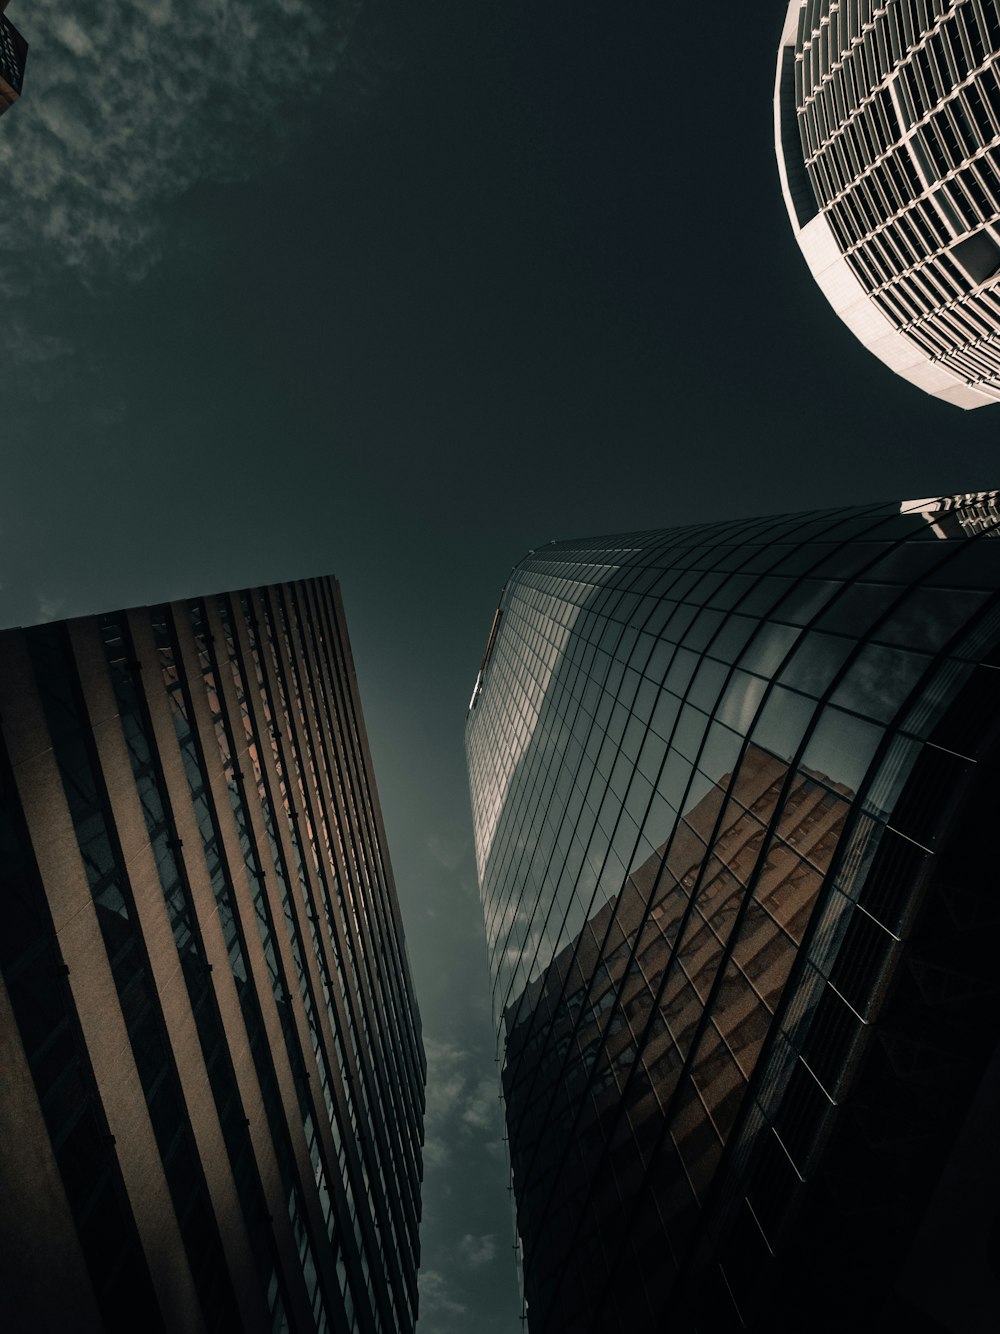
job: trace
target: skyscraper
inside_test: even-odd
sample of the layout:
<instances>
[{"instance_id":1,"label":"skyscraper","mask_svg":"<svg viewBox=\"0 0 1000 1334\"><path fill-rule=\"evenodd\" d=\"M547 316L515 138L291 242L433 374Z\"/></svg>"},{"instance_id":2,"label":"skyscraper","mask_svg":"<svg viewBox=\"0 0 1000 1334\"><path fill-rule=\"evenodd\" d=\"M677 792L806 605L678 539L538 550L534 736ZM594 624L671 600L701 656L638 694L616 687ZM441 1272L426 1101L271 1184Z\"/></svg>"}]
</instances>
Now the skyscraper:
<instances>
[{"instance_id":1,"label":"skyscraper","mask_svg":"<svg viewBox=\"0 0 1000 1334\"><path fill-rule=\"evenodd\" d=\"M314 579L0 633L0 842L5 893L0 949L0 1022L4 1075L0 1112L0 1325L6 1330L322 1331L384 1334L415 1329L424 1065L419 1026L339 591L332 579Z\"/></svg>"},{"instance_id":2,"label":"skyscraper","mask_svg":"<svg viewBox=\"0 0 1000 1334\"><path fill-rule=\"evenodd\" d=\"M781 184L795 236L815 280L850 330L891 369L935 397L968 409L1000 399L1000 66L1000 11L993 0L790 0L779 49L775 97L775 138Z\"/></svg>"},{"instance_id":3,"label":"skyscraper","mask_svg":"<svg viewBox=\"0 0 1000 1334\"><path fill-rule=\"evenodd\" d=\"M985 928L996 916L989 817L1000 767L1000 521L994 492L551 544L524 557L504 589L470 707L465 735L530 1334L882 1329L971 1330L1000 1294L989 1251L1000 1163L992 1132L1000 1089L996 1052L999 988Z\"/></svg>"},{"instance_id":4,"label":"skyscraper","mask_svg":"<svg viewBox=\"0 0 1000 1334\"><path fill-rule=\"evenodd\" d=\"M20 95L22 87L28 47L27 42L4 15L8 0L0 0L0 114L7 110Z\"/></svg>"}]
</instances>

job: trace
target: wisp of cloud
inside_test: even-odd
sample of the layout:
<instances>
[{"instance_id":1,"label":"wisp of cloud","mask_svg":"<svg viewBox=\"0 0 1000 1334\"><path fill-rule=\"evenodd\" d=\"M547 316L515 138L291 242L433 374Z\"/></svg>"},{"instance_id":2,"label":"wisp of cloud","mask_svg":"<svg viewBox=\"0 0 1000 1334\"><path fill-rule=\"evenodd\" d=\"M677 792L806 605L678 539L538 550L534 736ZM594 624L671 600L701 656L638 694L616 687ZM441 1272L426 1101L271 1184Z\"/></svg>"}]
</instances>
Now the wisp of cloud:
<instances>
[{"instance_id":1,"label":"wisp of cloud","mask_svg":"<svg viewBox=\"0 0 1000 1334\"><path fill-rule=\"evenodd\" d=\"M73 270L82 278L110 272L138 279L155 262L162 240L158 219L163 205L200 181L246 180L281 139L283 104L319 95L346 63L364 0L118 0L110 6L86 0L69 8L55 0L35 0L17 16L31 46L23 97L5 118L0 135L0 174L5 203L0 215L0 293L25 297L46 270Z\"/></svg>"}]
</instances>

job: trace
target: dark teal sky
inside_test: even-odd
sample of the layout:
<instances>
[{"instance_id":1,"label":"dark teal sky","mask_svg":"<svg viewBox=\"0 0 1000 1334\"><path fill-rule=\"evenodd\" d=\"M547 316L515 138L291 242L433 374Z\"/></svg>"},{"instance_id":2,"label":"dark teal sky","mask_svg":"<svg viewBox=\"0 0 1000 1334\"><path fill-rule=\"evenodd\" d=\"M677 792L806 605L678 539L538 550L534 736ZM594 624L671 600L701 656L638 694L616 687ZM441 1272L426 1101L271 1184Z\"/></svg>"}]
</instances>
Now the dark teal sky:
<instances>
[{"instance_id":1,"label":"dark teal sky","mask_svg":"<svg viewBox=\"0 0 1000 1334\"><path fill-rule=\"evenodd\" d=\"M155 4L12 0L9 16L32 43L23 99L0 123L0 429L5 463L0 505L0 620L9 624L331 571L343 588L423 1017L431 1069L421 1334L512 1334L518 1328L485 967L462 753L464 713L500 589L513 562L548 539L997 485L1000 407L965 414L930 400L892 375L857 344L815 289L789 232L773 163L770 94L784 4L669 6L658 0L423 0L364 0L340 6L306 0L160 0Z\"/></svg>"}]
</instances>

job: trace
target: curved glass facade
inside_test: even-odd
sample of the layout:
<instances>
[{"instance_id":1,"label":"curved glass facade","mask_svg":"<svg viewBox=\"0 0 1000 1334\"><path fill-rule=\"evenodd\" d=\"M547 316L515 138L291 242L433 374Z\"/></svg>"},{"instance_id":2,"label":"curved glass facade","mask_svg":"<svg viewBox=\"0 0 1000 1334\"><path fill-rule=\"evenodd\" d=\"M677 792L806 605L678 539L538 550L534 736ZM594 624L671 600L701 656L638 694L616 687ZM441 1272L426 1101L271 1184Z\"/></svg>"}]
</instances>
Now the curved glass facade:
<instances>
[{"instance_id":1,"label":"curved glass facade","mask_svg":"<svg viewBox=\"0 0 1000 1334\"><path fill-rule=\"evenodd\" d=\"M466 744L530 1331L645 1330L739 1328L766 1301L768 1329L784 1328L774 1290L792 1293L788 1329L803 1329L794 1293L828 1296L829 1279L780 1278L848 1119L840 1116L871 1072L873 1040L932 883L962 808L951 799L985 770L996 715L994 645L1000 637L1000 546L993 493L554 543L525 557L506 584L468 716ZM948 1120L916 1175L927 1186L957 1127ZM887 1166L879 1158L869 1186L885 1200ZM901 1253L868 1274L877 1293ZM933 1304L917 1283L904 1300L921 1311ZM982 1047L974 1046L966 1081L982 1075Z\"/></svg>"},{"instance_id":2,"label":"curved glass facade","mask_svg":"<svg viewBox=\"0 0 1000 1334\"><path fill-rule=\"evenodd\" d=\"M790 0L779 55L775 99L776 147L789 216L814 277L837 311L862 342L894 370L933 395L968 409L1000 399L1000 290L1000 84L996 57L1000 49L1000 11L995 0Z\"/></svg>"}]
</instances>

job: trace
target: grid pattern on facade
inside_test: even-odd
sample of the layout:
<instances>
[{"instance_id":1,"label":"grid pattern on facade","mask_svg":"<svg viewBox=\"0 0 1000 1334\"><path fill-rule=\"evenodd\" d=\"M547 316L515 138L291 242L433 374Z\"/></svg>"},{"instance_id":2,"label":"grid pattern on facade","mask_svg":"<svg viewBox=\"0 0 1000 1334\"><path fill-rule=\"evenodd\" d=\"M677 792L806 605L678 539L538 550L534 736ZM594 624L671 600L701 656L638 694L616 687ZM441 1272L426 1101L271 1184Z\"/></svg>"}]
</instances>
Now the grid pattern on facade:
<instances>
[{"instance_id":1,"label":"grid pattern on facade","mask_svg":"<svg viewBox=\"0 0 1000 1334\"><path fill-rule=\"evenodd\" d=\"M194 1291L184 1312L166 1308L157 1280L169 1231L153 1236L139 1216L136 1245L154 1270L140 1312L127 1294L141 1285L143 1262L129 1285L108 1277L98 1241L112 1211L95 1222L74 1185L82 1169L51 1139L92 1289L106 1323L180 1328L396 1332L415 1328L424 1064L417 1017L338 592L332 580L311 580L0 635L2 715L29 714L36 701L59 766L42 784L28 781L18 735L5 735L11 762L8 827L28 821L22 841L5 840L5 859L16 871L46 809L65 803L75 838L56 849L62 863L83 865L105 949L92 960L94 977L111 967L139 1089L128 1093L93 1072L97 1104L117 1123L147 1116L185 1255L168 1258L191 1273ZM92 1024L89 967L69 969L68 1014ZM43 1113L50 1098L23 1005L13 1010ZM115 1257L127 1246L136 1185L123 1158ZM67 946L57 921L49 943L41 912L27 954ZM24 948L4 961L4 984L16 1002ZM40 865L35 894L53 903L60 891Z\"/></svg>"},{"instance_id":2,"label":"grid pattern on facade","mask_svg":"<svg viewBox=\"0 0 1000 1334\"><path fill-rule=\"evenodd\" d=\"M28 47L24 39L5 16L0 13L0 113L7 109L19 96L22 90L24 73Z\"/></svg>"},{"instance_id":3,"label":"grid pattern on facade","mask_svg":"<svg viewBox=\"0 0 1000 1334\"><path fill-rule=\"evenodd\" d=\"M809 187L849 267L876 308L930 362L980 390L986 399L1000 397L1000 295L995 280L1000 264L1000 84L996 57L1000 49L1000 11L992 0L795 0L789 10L799 12L793 47L783 48L784 78L794 82L794 100L788 88L780 114L796 117Z\"/></svg>"},{"instance_id":4,"label":"grid pattern on facade","mask_svg":"<svg viewBox=\"0 0 1000 1334\"><path fill-rule=\"evenodd\" d=\"M508 1029L504 1094L519 1208L529 1220L538 1195L549 1235L545 1272L532 1276L537 1300L561 1283L571 1290L586 1289L591 1279L575 1241L573 1220L582 1206L590 1216L578 1232L597 1227L608 1237L622 1221L617 1177L634 1171L633 1145L653 1148L665 1116L674 1121L658 1170L661 1191L653 1234L677 1237L693 1199L705 1196L739 1110L849 809L849 799L822 779L798 774L792 790L781 801L789 767L764 751L755 751L741 764L738 783L727 776L687 815L688 824L712 843L714 862L697 897L684 892L699 880L706 846L683 827L670 845L630 875L627 918L613 900L593 916L580 947L567 946L545 973L543 990ZM588 1158L601 1148L602 1127L619 1107L630 1131L611 1150L608 1172L590 1188ZM571 1056L564 1066L537 1063L520 1048L522 1030L537 1047L542 1035L535 1012L541 1004L550 1015L552 1052ZM776 836L745 916L739 902L754 878L764 832L778 812ZM731 955L703 1037L696 1039L723 950ZM545 1176L553 1161L562 1162L548 1201ZM577 1087L593 1069L589 1098L578 1106ZM628 1316L640 1329L648 1318L640 1301ZM600 952L595 947L611 926L610 940ZM579 1011L596 968L585 1014ZM638 904L649 902L648 918L638 916ZM601 1019L614 1007L615 1015L605 1028ZM626 1314L620 1301L615 1314L620 1322Z\"/></svg>"},{"instance_id":5,"label":"grid pattern on facade","mask_svg":"<svg viewBox=\"0 0 1000 1334\"><path fill-rule=\"evenodd\" d=\"M875 997L897 956L908 899L866 900L866 877L878 848L898 851L890 814L948 701L970 677L984 636L996 633L997 543L928 524L923 513L874 508L551 545L526 557L506 585L499 624L467 724L469 769L524 1271L531 1332L651 1328L695 1247L741 1204L766 1252L778 1243L797 1186L809 1178L853 1045L862 1041Z\"/></svg>"}]
</instances>

